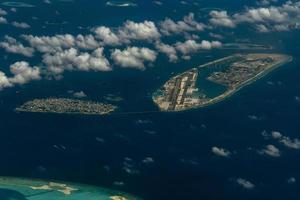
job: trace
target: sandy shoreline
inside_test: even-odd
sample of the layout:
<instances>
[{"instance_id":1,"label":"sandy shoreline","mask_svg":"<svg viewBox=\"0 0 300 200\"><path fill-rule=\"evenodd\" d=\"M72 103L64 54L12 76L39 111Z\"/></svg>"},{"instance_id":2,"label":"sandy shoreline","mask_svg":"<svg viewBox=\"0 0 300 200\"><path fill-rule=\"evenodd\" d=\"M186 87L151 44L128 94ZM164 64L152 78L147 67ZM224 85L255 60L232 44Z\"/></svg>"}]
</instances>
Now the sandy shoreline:
<instances>
[{"instance_id":1,"label":"sandy shoreline","mask_svg":"<svg viewBox=\"0 0 300 200\"><path fill-rule=\"evenodd\" d=\"M163 110L158 106L160 111L165 112L182 112L190 110L197 109L209 106L220 102L225 100L235 94L242 89L247 86L255 82L263 77L267 75L272 71L292 61L294 57L286 55L285 55L283 55L287 57L283 60L279 62L274 64L266 69L259 73L255 76L235 88L229 89L223 93L223 94L211 99L204 103L200 105L190 108L179 110ZM215 63L232 58L234 56L230 56L214 61L213 61L203 65L201 65L197 68L202 68L214 63ZM151 97L154 99L154 96Z\"/></svg>"}]
</instances>

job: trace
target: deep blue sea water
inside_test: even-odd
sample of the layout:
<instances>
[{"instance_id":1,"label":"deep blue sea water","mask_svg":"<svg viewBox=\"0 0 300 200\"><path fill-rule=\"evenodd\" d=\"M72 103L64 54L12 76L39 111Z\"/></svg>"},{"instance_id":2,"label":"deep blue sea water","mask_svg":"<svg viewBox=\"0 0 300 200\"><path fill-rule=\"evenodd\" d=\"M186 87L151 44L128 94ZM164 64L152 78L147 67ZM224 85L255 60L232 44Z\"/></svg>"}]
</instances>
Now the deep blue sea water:
<instances>
[{"instance_id":1,"label":"deep blue sea water","mask_svg":"<svg viewBox=\"0 0 300 200\"><path fill-rule=\"evenodd\" d=\"M261 133L265 130L269 132L275 130L292 138L300 138L300 103L295 100L295 96L300 96L300 55L300 31L268 34L264 35L251 32L246 28L241 30L233 36L228 35L224 42L230 42L245 39L260 44L273 45L273 52L285 53L294 56L293 62L279 68L268 75L240 91L232 97L220 103L206 108L178 113L160 113L126 114L122 112L157 111L151 100L151 94L175 73L181 72L209 61L239 52L239 50L219 50L199 53L190 60L174 64L168 63L166 58L161 56L154 66L144 71L119 69L106 73L88 73L76 72L66 73L64 79L59 81L49 80L34 82L23 86L0 91L0 175L58 179L97 185L129 192L147 200L174 199L231 199L257 199L297 199L299 195L300 182L300 151L288 149L274 140L266 140ZM60 33L88 33L88 28L99 25L118 26L128 19L137 21L146 20L160 21L167 16L174 19L180 19L189 12L195 12L204 18L207 13L206 8L225 8L233 11L242 9L245 4L254 5L253 1L198 1L202 9L192 6L184 6L175 1L166 1L163 7L159 7L148 1L137 1L138 7L122 8L104 6L106 1L92 0L87 1L77 0L70 2L54 1L53 5L47 5L38 1L25 1L37 7L19 8L20 12L7 16L11 20L26 21L32 25L31 29L19 31L12 27L0 25L0 35L18 36L22 34L49 35ZM120 109L118 113L107 116L92 116L16 113L12 110L26 100L51 96L68 96L67 90L85 91L91 100L103 100L103 95L114 94L121 96L125 100L119 103ZM256 151L268 144L275 144L283 153L278 159L260 155ZM0 58L1 70L6 71L9 64L22 58L0 50ZM211 151L212 146L221 146L234 153L228 158L217 157ZM234 180L240 177L249 180L257 186L252 190L247 190L238 186ZM138 173L131 175L123 170L125 158L130 158L130 163ZM296 177L296 184L287 184L288 177ZM147 157L153 158L154 162L150 163L142 162ZM40 63L40 58L29 59L31 63ZM261 120L249 120L250 115L258 116ZM124 182L124 186L118 186L113 182ZM46 20L53 25L44 25ZM34 15L39 19L31 19Z\"/></svg>"}]
</instances>

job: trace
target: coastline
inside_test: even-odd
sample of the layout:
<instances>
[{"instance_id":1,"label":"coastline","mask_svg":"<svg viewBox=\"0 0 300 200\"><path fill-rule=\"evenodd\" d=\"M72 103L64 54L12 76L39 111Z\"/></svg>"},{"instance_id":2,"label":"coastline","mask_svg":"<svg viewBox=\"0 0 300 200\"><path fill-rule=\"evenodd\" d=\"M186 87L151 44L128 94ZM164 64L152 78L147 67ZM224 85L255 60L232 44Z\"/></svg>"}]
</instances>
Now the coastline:
<instances>
[{"instance_id":1,"label":"coastline","mask_svg":"<svg viewBox=\"0 0 300 200\"><path fill-rule=\"evenodd\" d=\"M34 99L26 102L19 106L14 109L15 112L40 113L62 114L77 115L105 115L115 111L118 107L118 106L110 104L107 104L89 101L83 100L63 98L46 98L44 99Z\"/></svg>"},{"instance_id":2,"label":"coastline","mask_svg":"<svg viewBox=\"0 0 300 200\"><path fill-rule=\"evenodd\" d=\"M234 54L230 56L229 56L219 59L206 63L196 67L194 68L203 68L209 66L209 65L224 61L235 57L243 54L239 54L237 53L235 54Z\"/></svg>"},{"instance_id":3,"label":"coastline","mask_svg":"<svg viewBox=\"0 0 300 200\"><path fill-rule=\"evenodd\" d=\"M99 195L104 195L108 197L106 198L117 197L122 197L123 199L132 200L141 200L143 199L139 197L129 193L118 190L111 189L94 185L90 185L82 183L70 182L66 181L62 181L51 179L28 178L24 177L16 177L4 176L0 176L0 184L9 188L19 187L24 187L28 188L29 193L32 193L32 191L37 191L37 193L39 189L35 189L32 187L40 187L42 192L43 190L42 186L47 185L50 183L52 183L59 186L66 187L68 187L65 189L70 189L75 193L83 193L81 192L88 193L86 192L93 193ZM23 188L23 193L27 191ZM64 192L58 189L56 189L60 192ZM70 195L68 194L61 194L64 195ZM75 195L77 194L73 194L71 195Z\"/></svg>"},{"instance_id":4,"label":"coastline","mask_svg":"<svg viewBox=\"0 0 300 200\"><path fill-rule=\"evenodd\" d=\"M164 110L159 107L155 101L154 102L161 112L182 112L195 109L203 108L223 101L232 96L245 87L253 83L267 75L274 70L288 63L293 61L293 57L288 55L282 54L282 55L286 57L286 58L278 63L276 63L269 67L265 70L259 73L255 76L249 79L237 87L235 88L229 89L223 93L223 94L211 99L204 103L200 105L193 107L180 110ZM207 63L203 65L198 66L198 68L202 68L207 66L211 64L226 60L238 55L240 54L235 54L231 56L230 56ZM154 99L154 96L152 96L152 99Z\"/></svg>"},{"instance_id":5,"label":"coastline","mask_svg":"<svg viewBox=\"0 0 300 200\"><path fill-rule=\"evenodd\" d=\"M25 110L21 108L17 108L16 107L15 112L20 113L38 113L49 114L53 114L64 115L62 114L71 115L83 115L98 116L107 115L115 111L118 108L116 108L113 110L101 113L92 113L76 112L54 112L48 111L50 112L37 111L33 111Z\"/></svg>"}]
</instances>

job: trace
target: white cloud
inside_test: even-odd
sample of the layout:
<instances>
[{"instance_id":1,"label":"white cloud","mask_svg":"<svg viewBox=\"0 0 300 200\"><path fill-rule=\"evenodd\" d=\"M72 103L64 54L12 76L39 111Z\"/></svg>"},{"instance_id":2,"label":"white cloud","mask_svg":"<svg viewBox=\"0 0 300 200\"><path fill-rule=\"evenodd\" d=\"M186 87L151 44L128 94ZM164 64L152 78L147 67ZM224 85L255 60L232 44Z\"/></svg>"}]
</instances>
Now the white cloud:
<instances>
[{"instance_id":1,"label":"white cloud","mask_svg":"<svg viewBox=\"0 0 300 200\"><path fill-rule=\"evenodd\" d=\"M51 4L51 1L49 0L44 0L43 2L47 4Z\"/></svg>"},{"instance_id":2,"label":"white cloud","mask_svg":"<svg viewBox=\"0 0 300 200\"><path fill-rule=\"evenodd\" d=\"M175 48L183 54L188 54L197 52L200 48L200 44L198 43L194 40L188 40L182 43L183 42L177 42L175 46L177 47Z\"/></svg>"},{"instance_id":3,"label":"white cloud","mask_svg":"<svg viewBox=\"0 0 300 200\"><path fill-rule=\"evenodd\" d=\"M105 57L103 54L103 48L99 48L95 50L90 54L86 52L84 53L79 52L76 48L71 48L69 49L61 52L57 52L53 54L48 53L43 56L43 62L47 67L48 71L52 74L59 74L63 73L64 70L73 71L73 70L80 71L109 71L111 70L109 62Z\"/></svg>"},{"instance_id":4,"label":"white cloud","mask_svg":"<svg viewBox=\"0 0 300 200\"><path fill-rule=\"evenodd\" d=\"M161 36L154 22L150 21L146 21L138 23L129 20L124 23L122 27L117 28L116 31L112 31L112 29L104 26L97 27L92 29L92 30L96 35L96 37L102 41L104 45L108 45L115 46L120 45L126 43L130 43L134 40L141 41L149 41L158 40Z\"/></svg>"},{"instance_id":5,"label":"white cloud","mask_svg":"<svg viewBox=\"0 0 300 200\"><path fill-rule=\"evenodd\" d=\"M258 152L258 153L266 155L273 157L280 157L281 155L281 153L278 148L273 145L267 145L265 148L259 151Z\"/></svg>"},{"instance_id":6,"label":"white cloud","mask_svg":"<svg viewBox=\"0 0 300 200\"><path fill-rule=\"evenodd\" d=\"M177 42L175 45L177 50L181 52L181 53L187 55L185 54L195 53L200 50L210 50L214 48L220 48L222 45L222 43L218 41L213 41L211 42L206 40L202 40L201 43L198 43L194 40L188 40L184 42Z\"/></svg>"},{"instance_id":7,"label":"white cloud","mask_svg":"<svg viewBox=\"0 0 300 200\"><path fill-rule=\"evenodd\" d=\"M7 15L7 12L1 8L0 9L0 15L3 15L1 16L6 15Z\"/></svg>"},{"instance_id":8,"label":"white cloud","mask_svg":"<svg viewBox=\"0 0 300 200\"><path fill-rule=\"evenodd\" d=\"M73 95L74 97L79 98L84 98L88 96L82 91L79 92L74 92Z\"/></svg>"},{"instance_id":9,"label":"white cloud","mask_svg":"<svg viewBox=\"0 0 300 200\"><path fill-rule=\"evenodd\" d=\"M222 148L216 147L212 147L212 151L215 155L225 157L231 156L229 155L231 154L230 151L227 150Z\"/></svg>"},{"instance_id":10,"label":"white cloud","mask_svg":"<svg viewBox=\"0 0 300 200\"><path fill-rule=\"evenodd\" d=\"M65 49L70 49L68 48L74 47L75 43L75 37L69 34L64 34L66 35L45 36L39 36L27 35L23 35L23 38L30 43L31 47L32 47L43 53L55 52L62 51Z\"/></svg>"},{"instance_id":11,"label":"white cloud","mask_svg":"<svg viewBox=\"0 0 300 200\"><path fill-rule=\"evenodd\" d=\"M262 5L265 6L270 4L274 2L277 2L277 0L258 0L257 3L258 5Z\"/></svg>"},{"instance_id":12,"label":"white cloud","mask_svg":"<svg viewBox=\"0 0 300 200\"><path fill-rule=\"evenodd\" d=\"M9 81L13 84L23 84L27 83L32 80L39 80L41 79L40 72L40 68L36 67L31 67L30 68L29 63L22 61L21 62L17 62L10 66L10 70L14 77L10 78Z\"/></svg>"},{"instance_id":13,"label":"white cloud","mask_svg":"<svg viewBox=\"0 0 300 200\"><path fill-rule=\"evenodd\" d=\"M12 21L12 25L18 28L27 29L31 27L30 25L24 22L18 22L14 21L13 23Z\"/></svg>"},{"instance_id":14,"label":"white cloud","mask_svg":"<svg viewBox=\"0 0 300 200\"><path fill-rule=\"evenodd\" d=\"M32 47L43 53L51 53L60 52L73 47L74 48L89 50L93 50L98 48L101 46L100 42L96 40L96 38L92 35L91 34L87 35L78 34L77 36L74 36L70 34L63 34L65 35L44 36L23 35L22 37L27 41L28 41L31 46Z\"/></svg>"},{"instance_id":15,"label":"white cloud","mask_svg":"<svg viewBox=\"0 0 300 200\"><path fill-rule=\"evenodd\" d=\"M209 36L215 38L220 39L224 39L224 37L222 35L214 33L209 33Z\"/></svg>"},{"instance_id":16,"label":"white cloud","mask_svg":"<svg viewBox=\"0 0 300 200\"><path fill-rule=\"evenodd\" d=\"M176 62L178 59L176 48L170 45L162 43L163 42L156 42L155 45L156 49L158 49L158 51L167 55L169 59L170 62Z\"/></svg>"},{"instance_id":17,"label":"white cloud","mask_svg":"<svg viewBox=\"0 0 300 200\"><path fill-rule=\"evenodd\" d=\"M17 10L16 8L11 8L10 10L11 12L15 12L16 14Z\"/></svg>"},{"instance_id":18,"label":"white cloud","mask_svg":"<svg viewBox=\"0 0 300 200\"><path fill-rule=\"evenodd\" d=\"M20 54L28 57L32 57L34 52L34 49L30 47L24 47L22 43L17 42L17 40L9 36L5 36L5 40L1 42L0 43L0 47L5 49L6 51L11 53Z\"/></svg>"},{"instance_id":19,"label":"white cloud","mask_svg":"<svg viewBox=\"0 0 300 200\"><path fill-rule=\"evenodd\" d=\"M154 22L150 21L145 21L141 23L136 23L132 21L126 21L121 29L119 29L119 33L120 37L124 40L146 40L150 41L159 39L160 38L160 34Z\"/></svg>"},{"instance_id":20,"label":"white cloud","mask_svg":"<svg viewBox=\"0 0 300 200\"><path fill-rule=\"evenodd\" d=\"M1 16L0 17L0 24L7 24L8 23L7 19Z\"/></svg>"},{"instance_id":21,"label":"white cloud","mask_svg":"<svg viewBox=\"0 0 300 200\"><path fill-rule=\"evenodd\" d=\"M239 14L234 15L234 19L235 18L237 22L248 22L252 23L259 22L271 22L278 23L286 21L288 17L288 13L282 12L280 8L275 7L272 7L268 8L255 8L247 10L245 13Z\"/></svg>"},{"instance_id":22,"label":"white cloud","mask_svg":"<svg viewBox=\"0 0 300 200\"><path fill-rule=\"evenodd\" d=\"M273 30L281 32L285 31L289 31L290 30L290 26L287 24L277 24L279 25L274 25Z\"/></svg>"},{"instance_id":23,"label":"white cloud","mask_svg":"<svg viewBox=\"0 0 300 200\"><path fill-rule=\"evenodd\" d=\"M208 21L212 24L216 26L220 26L225 27L234 28L236 25L232 18L229 15L228 17L227 11L217 11L215 10L210 12L211 19Z\"/></svg>"},{"instance_id":24,"label":"white cloud","mask_svg":"<svg viewBox=\"0 0 300 200\"><path fill-rule=\"evenodd\" d=\"M296 183L296 178L295 177L291 177L287 179L287 183L290 184L292 184Z\"/></svg>"},{"instance_id":25,"label":"white cloud","mask_svg":"<svg viewBox=\"0 0 300 200\"><path fill-rule=\"evenodd\" d=\"M160 6L164 4L160 1L153 1L153 3Z\"/></svg>"},{"instance_id":26,"label":"white cloud","mask_svg":"<svg viewBox=\"0 0 300 200\"><path fill-rule=\"evenodd\" d=\"M12 85L9 80L7 76L1 71L0 72L0 90L2 90L2 89L7 87L11 87Z\"/></svg>"},{"instance_id":27,"label":"white cloud","mask_svg":"<svg viewBox=\"0 0 300 200\"><path fill-rule=\"evenodd\" d=\"M116 7L136 7L139 5L137 4L132 2L126 1L128 2L124 2L120 1L121 2L115 1L107 1L106 4L107 6Z\"/></svg>"},{"instance_id":28,"label":"white cloud","mask_svg":"<svg viewBox=\"0 0 300 200\"><path fill-rule=\"evenodd\" d=\"M282 137L280 140L280 142L286 146L286 147L294 149L300 149L300 140L296 138L294 139L292 139L288 137Z\"/></svg>"},{"instance_id":29,"label":"white cloud","mask_svg":"<svg viewBox=\"0 0 300 200\"><path fill-rule=\"evenodd\" d=\"M124 50L115 49L112 53L111 56L115 63L116 64L122 67L129 68L136 68L144 70L145 68L144 62L153 62L156 60L157 54L155 51L151 50L148 48L129 47Z\"/></svg>"},{"instance_id":30,"label":"white cloud","mask_svg":"<svg viewBox=\"0 0 300 200\"><path fill-rule=\"evenodd\" d=\"M271 136L275 139L281 138L282 136L282 134L280 132L276 131L272 131Z\"/></svg>"},{"instance_id":31,"label":"white cloud","mask_svg":"<svg viewBox=\"0 0 300 200\"><path fill-rule=\"evenodd\" d=\"M151 157L147 157L141 161L143 162L141 163L148 164L155 162L153 161L155 160Z\"/></svg>"},{"instance_id":32,"label":"white cloud","mask_svg":"<svg viewBox=\"0 0 300 200\"><path fill-rule=\"evenodd\" d=\"M210 50L214 48L218 48L222 47L222 43L218 41L211 41L211 42L206 40L202 40L200 48L206 50Z\"/></svg>"},{"instance_id":33,"label":"white cloud","mask_svg":"<svg viewBox=\"0 0 300 200\"><path fill-rule=\"evenodd\" d=\"M285 146L292 149L300 149L300 140L297 138L291 139L290 137L284 136L279 132L277 131L272 131L271 135L273 139L276 139Z\"/></svg>"},{"instance_id":34,"label":"white cloud","mask_svg":"<svg viewBox=\"0 0 300 200\"><path fill-rule=\"evenodd\" d=\"M78 47L82 49L93 50L99 48L100 46L99 42L97 41L96 40L93 35L85 35L85 36L80 34L78 36L77 34L76 40L75 42Z\"/></svg>"},{"instance_id":35,"label":"white cloud","mask_svg":"<svg viewBox=\"0 0 300 200\"><path fill-rule=\"evenodd\" d=\"M209 14L211 15L210 23L216 26L223 26L233 28L237 25L242 23L247 24L252 24L259 32L282 31L287 31L294 28L299 28L300 12L300 1L288 1L280 6L272 6L266 7L269 1L265 1L264 7L252 8L247 8L245 11L233 14L232 16L228 15L226 11L213 11Z\"/></svg>"},{"instance_id":36,"label":"white cloud","mask_svg":"<svg viewBox=\"0 0 300 200\"><path fill-rule=\"evenodd\" d=\"M0 71L0 90L7 87L12 87L17 84L20 85L26 84L27 83L33 80L40 80L41 78L40 68L36 67L30 67L28 62L22 61L21 62L17 62L11 65L10 67L10 71L13 76L11 77L7 77L4 73Z\"/></svg>"},{"instance_id":37,"label":"white cloud","mask_svg":"<svg viewBox=\"0 0 300 200\"><path fill-rule=\"evenodd\" d=\"M254 184L247 180L240 178L239 178L236 180L237 184L238 184L244 188L247 189L252 189L256 186Z\"/></svg>"},{"instance_id":38,"label":"white cloud","mask_svg":"<svg viewBox=\"0 0 300 200\"><path fill-rule=\"evenodd\" d=\"M257 31L262 33L266 33L270 32L270 30L266 25L262 24L258 24L257 26L256 24L256 29Z\"/></svg>"},{"instance_id":39,"label":"white cloud","mask_svg":"<svg viewBox=\"0 0 300 200\"><path fill-rule=\"evenodd\" d=\"M160 22L160 31L165 35L179 34L183 33L199 31L203 31L205 27L205 25L196 21L194 18L194 14L193 13L189 13L189 15L188 15L183 18L183 20L175 22L167 17L164 21Z\"/></svg>"},{"instance_id":40,"label":"white cloud","mask_svg":"<svg viewBox=\"0 0 300 200\"><path fill-rule=\"evenodd\" d=\"M106 45L110 45L114 46L122 44L118 36L114 33L113 33L111 29L103 26L101 26L94 29L93 30L93 31L96 35L96 37L103 41L104 44Z\"/></svg>"}]
</instances>

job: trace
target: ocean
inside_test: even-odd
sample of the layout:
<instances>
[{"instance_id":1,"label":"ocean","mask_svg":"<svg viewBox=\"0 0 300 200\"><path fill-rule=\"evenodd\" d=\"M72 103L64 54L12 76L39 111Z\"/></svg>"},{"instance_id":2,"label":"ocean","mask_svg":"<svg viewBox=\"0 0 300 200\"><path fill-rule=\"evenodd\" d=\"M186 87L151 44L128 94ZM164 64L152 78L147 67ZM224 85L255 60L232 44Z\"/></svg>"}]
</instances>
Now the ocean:
<instances>
[{"instance_id":1,"label":"ocean","mask_svg":"<svg viewBox=\"0 0 300 200\"><path fill-rule=\"evenodd\" d=\"M165 56L160 56L153 66L144 71L117 68L110 72L65 72L63 80L42 80L25 85L7 89L0 92L0 156L2 161L0 167L0 176L6 176L51 179L88 184L115 189L134 194L146 200L176 199L210 199L214 200L255 199L298 199L300 184L300 151L287 148L276 140L264 137L263 132L280 131L283 135L293 138L299 138L300 101L300 71L299 64L300 40L298 30L264 35L249 31L247 28L242 28L233 36L228 36L223 43L244 40L259 44L274 46L266 52L286 53L293 56L293 61L273 71L268 75L243 89L230 98L209 107L176 113L151 112L159 110L151 100L152 93L173 75L204 63L236 53L257 51L235 49L229 50L221 49L210 52L201 52L188 61L170 64ZM160 8L148 1L136 1L137 6L125 8L121 7L107 6L105 1L88 0L90 1L76 0L70 2L56 1L50 6L34 0L25 2L36 7L18 8L23 10L11 16L11 20L20 19L31 24L32 28L22 32L22 34L49 35L60 33L88 33L90 28L97 25L118 26L128 19L137 21L146 20L160 21L167 16L178 20L190 12L194 12L205 18L209 9L225 6L233 11L242 8L247 1L236 2L198 1L200 8L191 5L183 6L178 2L168 1ZM85 92L90 100L105 101L104 97L110 94L122 97L123 101L115 102L119 107L118 112L105 116L66 115L27 113L16 113L13 109L28 100L47 97L70 97L69 90ZM273 144L281 150L281 156L275 158L261 155L257 152L269 144ZM0 62L2 71L6 71L8 65L21 57L1 51ZM231 151L231 155L225 158L214 155L211 150L213 146L223 147ZM0 25L0 36L9 35L17 37L21 34L12 27ZM236 178L243 178L255 184L255 188L251 190L241 188L236 182ZM291 176L298 180L293 184L286 183ZM40 57L30 58L32 63L40 63ZM9 9L2 4L1 8Z\"/></svg>"}]
</instances>

